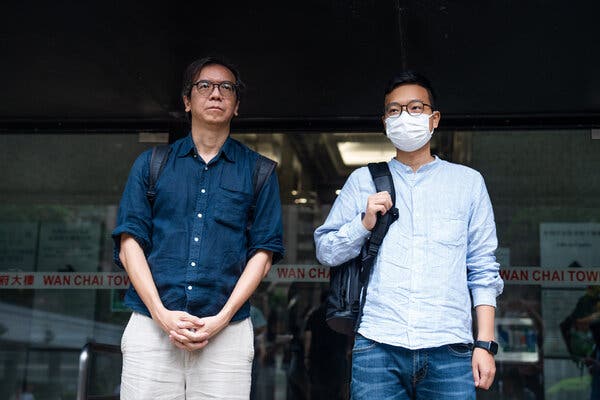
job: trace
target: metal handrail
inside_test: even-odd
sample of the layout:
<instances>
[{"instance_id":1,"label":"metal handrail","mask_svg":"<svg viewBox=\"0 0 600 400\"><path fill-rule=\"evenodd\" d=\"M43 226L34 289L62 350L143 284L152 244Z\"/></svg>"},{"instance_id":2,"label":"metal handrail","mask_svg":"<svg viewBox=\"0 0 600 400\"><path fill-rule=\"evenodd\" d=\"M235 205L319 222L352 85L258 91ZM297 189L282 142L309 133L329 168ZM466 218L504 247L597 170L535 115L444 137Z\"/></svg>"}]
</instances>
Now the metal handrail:
<instances>
[{"instance_id":1,"label":"metal handrail","mask_svg":"<svg viewBox=\"0 0 600 400\"><path fill-rule=\"evenodd\" d=\"M121 352L120 347L116 345L104 344L89 342L82 348L79 359L77 394L76 400L119 400L119 395L99 396L88 396L89 374L89 369L93 354L102 353L120 354Z\"/></svg>"}]
</instances>

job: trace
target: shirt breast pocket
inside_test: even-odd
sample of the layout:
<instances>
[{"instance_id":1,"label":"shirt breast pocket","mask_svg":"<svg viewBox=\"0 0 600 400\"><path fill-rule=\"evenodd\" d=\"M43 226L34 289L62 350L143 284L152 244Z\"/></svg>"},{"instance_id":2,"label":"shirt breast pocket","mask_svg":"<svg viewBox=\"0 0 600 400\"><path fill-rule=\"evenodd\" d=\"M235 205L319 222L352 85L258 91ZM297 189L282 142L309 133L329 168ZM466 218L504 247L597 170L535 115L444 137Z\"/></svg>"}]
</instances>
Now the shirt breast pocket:
<instances>
[{"instance_id":1,"label":"shirt breast pocket","mask_svg":"<svg viewBox=\"0 0 600 400\"><path fill-rule=\"evenodd\" d=\"M443 216L432 221L431 239L433 241L446 246L459 246L465 244L466 240L466 223L462 219Z\"/></svg>"},{"instance_id":2,"label":"shirt breast pocket","mask_svg":"<svg viewBox=\"0 0 600 400\"><path fill-rule=\"evenodd\" d=\"M237 231L244 229L247 223L249 209L252 202L252 194L240 190L225 183L222 183L218 190L218 195L215 200L215 221L220 224Z\"/></svg>"},{"instance_id":3,"label":"shirt breast pocket","mask_svg":"<svg viewBox=\"0 0 600 400\"><path fill-rule=\"evenodd\" d=\"M462 219L457 217L445 215L442 216L438 215L430 221L430 236L428 264L431 268L435 268L446 267L455 263L462 255L467 244L467 223Z\"/></svg>"}]
</instances>

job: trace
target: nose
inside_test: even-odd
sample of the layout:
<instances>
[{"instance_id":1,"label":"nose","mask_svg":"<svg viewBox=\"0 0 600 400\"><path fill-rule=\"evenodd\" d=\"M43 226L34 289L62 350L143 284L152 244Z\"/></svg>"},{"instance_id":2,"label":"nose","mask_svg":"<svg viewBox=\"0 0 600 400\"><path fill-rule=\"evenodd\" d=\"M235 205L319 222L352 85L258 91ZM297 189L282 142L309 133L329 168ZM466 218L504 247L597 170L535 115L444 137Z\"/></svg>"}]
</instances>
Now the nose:
<instances>
[{"instance_id":1,"label":"nose","mask_svg":"<svg viewBox=\"0 0 600 400\"><path fill-rule=\"evenodd\" d=\"M221 94L220 89L218 84L213 84L210 94L209 98L213 99L214 98L221 98Z\"/></svg>"}]
</instances>

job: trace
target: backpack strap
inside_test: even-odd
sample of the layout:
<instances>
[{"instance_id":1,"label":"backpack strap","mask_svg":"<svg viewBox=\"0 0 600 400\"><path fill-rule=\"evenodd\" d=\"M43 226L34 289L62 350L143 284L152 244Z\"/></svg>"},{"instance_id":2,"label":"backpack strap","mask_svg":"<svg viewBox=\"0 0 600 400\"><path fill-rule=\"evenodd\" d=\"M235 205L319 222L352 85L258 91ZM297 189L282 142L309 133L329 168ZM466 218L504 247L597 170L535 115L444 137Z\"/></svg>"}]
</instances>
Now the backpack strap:
<instances>
[{"instance_id":1,"label":"backpack strap","mask_svg":"<svg viewBox=\"0 0 600 400\"><path fill-rule=\"evenodd\" d=\"M398 211L395 206L396 198L395 188L389 167L386 162L380 162L378 163L369 163L368 167L374 182L377 192L386 191L390 194L392 202L392 208L384 215L378 215L376 224L370 236L368 247L367 256L374 259L377 254L390 225L398 219Z\"/></svg>"},{"instance_id":2,"label":"backpack strap","mask_svg":"<svg viewBox=\"0 0 600 400\"><path fill-rule=\"evenodd\" d=\"M247 225L247 231L251 230L258 197L266 181L272 173L277 165L276 162L259 154L255 164L253 172L253 185L254 191L253 202L249 209Z\"/></svg>"},{"instance_id":3,"label":"backpack strap","mask_svg":"<svg viewBox=\"0 0 600 400\"><path fill-rule=\"evenodd\" d=\"M361 251L362 263L359 278L362 284L360 306L357 319L354 328L355 332L357 331L362 317L364 305L366 300L367 289L373 264L384 238L388 231L391 224L398 219L399 214L398 210L395 206L396 199L394 183L387 162L380 162L378 163L369 163L368 167L376 188L376 192L386 191L390 194L392 202L392 206L384 215L378 214L377 221L369 239Z\"/></svg>"},{"instance_id":4,"label":"backpack strap","mask_svg":"<svg viewBox=\"0 0 600 400\"><path fill-rule=\"evenodd\" d=\"M171 150L171 145L161 145L153 147L149 167L149 174L148 187L146 192L146 196L150 204L152 206L156 197L156 183L165 165Z\"/></svg>"},{"instance_id":5,"label":"backpack strap","mask_svg":"<svg viewBox=\"0 0 600 400\"><path fill-rule=\"evenodd\" d=\"M255 202L264 185L266 181L273 171L277 165L276 162L266 157L259 154L254 168L253 175L254 199Z\"/></svg>"},{"instance_id":6,"label":"backpack strap","mask_svg":"<svg viewBox=\"0 0 600 400\"><path fill-rule=\"evenodd\" d=\"M149 173L148 188L146 192L146 196L151 205L152 205L156 197L156 184L169 156L171 149L171 145L160 145L153 148L150 160ZM277 165L276 162L259 154L253 172L253 186L254 190L253 197L253 202L250 208L248 227L249 230L251 226L258 197L266 181Z\"/></svg>"}]
</instances>

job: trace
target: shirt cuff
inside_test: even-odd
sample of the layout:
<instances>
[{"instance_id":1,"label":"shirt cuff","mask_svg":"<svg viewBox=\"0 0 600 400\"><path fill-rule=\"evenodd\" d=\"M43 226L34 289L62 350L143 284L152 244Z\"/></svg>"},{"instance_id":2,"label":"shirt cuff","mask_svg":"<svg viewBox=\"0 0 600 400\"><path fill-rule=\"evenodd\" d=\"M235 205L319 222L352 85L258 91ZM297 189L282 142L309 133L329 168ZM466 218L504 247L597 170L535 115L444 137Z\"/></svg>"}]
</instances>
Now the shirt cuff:
<instances>
[{"instance_id":1,"label":"shirt cuff","mask_svg":"<svg viewBox=\"0 0 600 400\"><path fill-rule=\"evenodd\" d=\"M149 248L149 243L145 239L141 238L141 235L134 233L133 229L121 228L117 228L112 232L112 236L114 244L113 253L113 260L117 267L124 269L124 266L121 261L119 255L121 248L121 234L126 233L132 236L140 246L146 255Z\"/></svg>"},{"instance_id":2,"label":"shirt cuff","mask_svg":"<svg viewBox=\"0 0 600 400\"><path fill-rule=\"evenodd\" d=\"M472 289L473 304L473 308L481 305L487 305L491 306L496 307L496 291L493 289Z\"/></svg>"},{"instance_id":3,"label":"shirt cuff","mask_svg":"<svg viewBox=\"0 0 600 400\"><path fill-rule=\"evenodd\" d=\"M359 242L363 242L366 238L370 236L371 232L365 228L362 222L362 214L358 214L348 225L347 233L348 237L352 243L359 241Z\"/></svg>"},{"instance_id":4,"label":"shirt cuff","mask_svg":"<svg viewBox=\"0 0 600 400\"><path fill-rule=\"evenodd\" d=\"M247 256L247 261L255 255L257 251L261 250L270 251L273 253L272 266L279 262L283 258L284 254L284 249L282 246L272 245L258 245L253 247L248 251Z\"/></svg>"}]
</instances>

